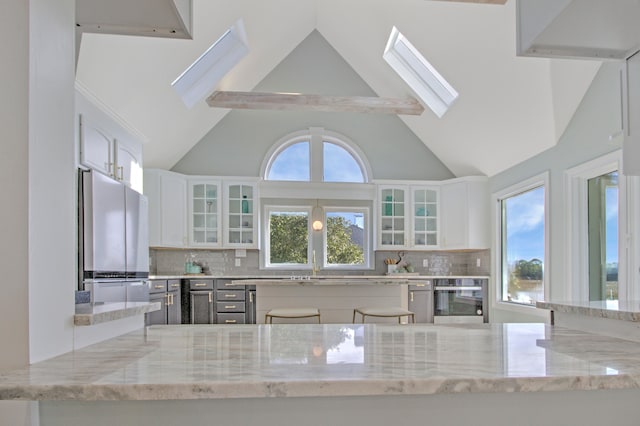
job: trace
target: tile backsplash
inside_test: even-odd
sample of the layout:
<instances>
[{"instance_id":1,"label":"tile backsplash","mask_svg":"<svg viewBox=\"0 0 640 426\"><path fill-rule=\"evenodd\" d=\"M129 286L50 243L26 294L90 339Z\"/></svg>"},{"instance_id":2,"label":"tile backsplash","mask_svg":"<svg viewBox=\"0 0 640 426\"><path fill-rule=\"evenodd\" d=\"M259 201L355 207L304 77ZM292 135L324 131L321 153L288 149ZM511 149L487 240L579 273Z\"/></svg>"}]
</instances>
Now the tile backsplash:
<instances>
[{"instance_id":1,"label":"tile backsplash","mask_svg":"<svg viewBox=\"0 0 640 426\"><path fill-rule=\"evenodd\" d=\"M285 275L292 274L309 275L310 270L260 270L259 265L260 252L256 250L246 250L246 257L236 257L236 250L208 250L150 249L150 274L155 275L179 275L185 273L185 264L190 258L202 266L204 273L217 276L230 275ZM423 275L490 275L490 249L469 251L406 251L403 260L412 265L414 271ZM387 272L387 266L383 261L388 258L399 259L398 251L376 251L375 256L374 269L363 271L333 271L321 270L320 275L381 275ZM240 266L236 266L236 259L240 259Z\"/></svg>"}]
</instances>

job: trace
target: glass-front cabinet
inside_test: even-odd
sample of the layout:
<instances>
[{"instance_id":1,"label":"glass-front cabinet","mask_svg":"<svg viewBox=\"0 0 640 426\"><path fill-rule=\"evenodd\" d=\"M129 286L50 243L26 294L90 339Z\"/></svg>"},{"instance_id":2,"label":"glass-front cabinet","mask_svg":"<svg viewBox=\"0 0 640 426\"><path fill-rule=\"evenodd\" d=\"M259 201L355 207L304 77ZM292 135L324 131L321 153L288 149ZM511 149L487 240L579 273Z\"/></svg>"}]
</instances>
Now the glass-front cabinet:
<instances>
[{"instance_id":1,"label":"glass-front cabinet","mask_svg":"<svg viewBox=\"0 0 640 426\"><path fill-rule=\"evenodd\" d=\"M221 228L220 223L222 202L220 181L208 180L189 180L189 242L190 246L220 247L221 243Z\"/></svg>"},{"instance_id":2,"label":"glass-front cabinet","mask_svg":"<svg viewBox=\"0 0 640 426\"><path fill-rule=\"evenodd\" d=\"M411 211L412 219L412 237L411 242L414 247L427 248L435 247L439 245L438 237L439 233L438 220L438 190L434 188L420 187L412 187L412 207Z\"/></svg>"},{"instance_id":3,"label":"glass-front cabinet","mask_svg":"<svg viewBox=\"0 0 640 426\"><path fill-rule=\"evenodd\" d=\"M259 202L256 183L248 182L225 182L226 205L225 242L225 246L234 247L238 247L257 248L257 228L258 222L257 217L257 213Z\"/></svg>"},{"instance_id":4,"label":"glass-front cabinet","mask_svg":"<svg viewBox=\"0 0 640 426\"><path fill-rule=\"evenodd\" d=\"M380 197L380 234L379 243L380 247L396 248L406 246L406 241L407 219L405 215L405 201L407 198L407 189L398 187L387 187L381 186L379 191Z\"/></svg>"},{"instance_id":5,"label":"glass-front cabinet","mask_svg":"<svg viewBox=\"0 0 640 426\"><path fill-rule=\"evenodd\" d=\"M437 247L439 243L439 229L438 208L439 193L437 188L422 186L398 185L378 185L378 211L379 215L378 244L378 249L420 249Z\"/></svg>"}]
</instances>

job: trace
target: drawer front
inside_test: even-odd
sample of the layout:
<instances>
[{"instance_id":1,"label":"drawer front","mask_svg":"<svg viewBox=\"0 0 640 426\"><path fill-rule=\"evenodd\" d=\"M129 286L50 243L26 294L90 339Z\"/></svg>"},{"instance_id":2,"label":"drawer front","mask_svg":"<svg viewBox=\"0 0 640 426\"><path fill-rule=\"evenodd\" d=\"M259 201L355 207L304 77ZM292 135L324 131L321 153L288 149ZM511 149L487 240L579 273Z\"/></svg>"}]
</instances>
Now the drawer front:
<instances>
[{"instance_id":1,"label":"drawer front","mask_svg":"<svg viewBox=\"0 0 640 426\"><path fill-rule=\"evenodd\" d=\"M167 280L167 291L175 291L180 290L181 286L181 281L178 279Z\"/></svg>"},{"instance_id":2,"label":"drawer front","mask_svg":"<svg viewBox=\"0 0 640 426\"><path fill-rule=\"evenodd\" d=\"M149 294L163 293L167 291L167 280L151 280L150 283L149 290Z\"/></svg>"},{"instance_id":3,"label":"drawer front","mask_svg":"<svg viewBox=\"0 0 640 426\"><path fill-rule=\"evenodd\" d=\"M236 285L232 284L233 280L225 279L217 279L216 278L215 283L216 290L244 290L245 286L243 285Z\"/></svg>"},{"instance_id":4,"label":"drawer front","mask_svg":"<svg viewBox=\"0 0 640 426\"><path fill-rule=\"evenodd\" d=\"M226 312L240 313L245 312L245 301L230 301L226 302L216 301L216 309L217 313L228 313Z\"/></svg>"},{"instance_id":5,"label":"drawer front","mask_svg":"<svg viewBox=\"0 0 640 426\"><path fill-rule=\"evenodd\" d=\"M245 313L224 313L217 315L217 324L245 324Z\"/></svg>"},{"instance_id":6,"label":"drawer front","mask_svg":"<svg viewBox=\"0 0 640 426\"><path fill-rule=\"evenodd\" d=\"M214 280L212 279L190 279L188 280L189 284L189 288L192 290L213 290L214 288Z\"/></svg>"},{"instance_id":7,"label":"drawer front","mask_svg":"<svg viewBox=\"0 0 640 426\"><path fill-rule=\"evenodd\" d=\"M217 301L223 302L224 301L245 301L245 290L217 290L216 295Z\"/></svg>"}]
</instances>

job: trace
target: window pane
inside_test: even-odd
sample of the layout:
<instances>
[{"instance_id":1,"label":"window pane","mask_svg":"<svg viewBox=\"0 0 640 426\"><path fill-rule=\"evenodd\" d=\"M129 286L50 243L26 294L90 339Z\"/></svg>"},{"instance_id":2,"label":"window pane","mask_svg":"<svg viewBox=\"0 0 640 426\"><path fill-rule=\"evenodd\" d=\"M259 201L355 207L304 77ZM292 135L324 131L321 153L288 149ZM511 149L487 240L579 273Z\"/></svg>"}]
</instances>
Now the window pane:
<instances>
[{"instance_id":1,"label":"window pane","mask_svg":"<svg viewBox=\"0 0 640 426\"><path fill-rule=\"evenodd\" d=\"M348 151L336 144L324 141L323 146L324 165L323 174L325 182L364 182L364 177L361 169L358 163Z\"/></svg>"},{"instance_id":2,"label":"window pane","mask_svg":"<svg viewBox=\"0 0 640 426\"><path fill-rule=\"evenodd\" d=\"M589 251L589 300L618 300L618 172L614 171L588 180L588 229Z\"/></svg>"},{"instance_id":3,"label":"window pane","mask_svg":"<svg viewBox=\"0 0 640 426\"><path fill-rule=\"evenodd\" d=\"M326 251L328 265L364 265L365 261L364 254L365 235L364 222L364 213L360 212L329 212L326 216L327 232Z\"/></svg>"},{"instance_id":4,"label":"window pane","mask_svg":"<svg viewBox=\"0 0 640 426\"><path fill-rule=\"evenodd\" d=\"M267 179L272 180L299 181L310 181L310 165L309 142L305 141L292 144L283 150L276 158L270 168Z\"/></svg>"},{"instance_id":5,"label":"window pane","mask_svg":"<svg viewBox=\"0 0 640 426\"><path fill-rule=\"evenodd\" d=\"M544 186L542 186L502 200L502 300L517 303L535 305L536 300L544 300L544 288L543 281L545 236L544 238L545 216Z\"/></svg>"},{"instance_id":6,"label":"window pane","mask_svg":"<svg viewBox=\"0 0 640 426\"><path fill-rule=\"evenodd\" d=\"M269 218L269 233L270 237L269 260L272 265L283 264L308 264L308 251L309 215L305 212L295 212L271 211Z\"/></svg>"}]
</instances>

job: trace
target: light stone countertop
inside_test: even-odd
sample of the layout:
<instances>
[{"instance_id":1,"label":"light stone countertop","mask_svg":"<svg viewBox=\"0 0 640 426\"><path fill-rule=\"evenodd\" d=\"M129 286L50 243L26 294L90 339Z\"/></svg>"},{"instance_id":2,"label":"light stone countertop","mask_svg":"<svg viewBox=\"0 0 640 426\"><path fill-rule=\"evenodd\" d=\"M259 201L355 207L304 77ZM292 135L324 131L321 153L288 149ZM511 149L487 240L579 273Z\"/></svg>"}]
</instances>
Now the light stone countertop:
<instances>
[{"instance_id":1,"label":"light stone countertop","mask_svg":"<svg viewBox=\"0 0 640 426\"><path fill-rule=\"evenodd\" d=\"M608 300L606 301L568 302L554 302L540 301L536 302L536 307L542 309L546 309L560 312L587 316L601 318L613 319L625 321L636 322L640 322L640 301L620 301Z\"/></svg>"},{"instance_id":2,"label":"light stone countertop","mask_svg":"<svg viewBox=\"0 0 640 426\"><path fill-rule=\"evenodd\" d=\"M313 279L342 279L357 280L380 279L413 280L438 279L489 279L489 276L454 276L450 275L442 276L406 274L376 275L326 275L320 274L315 276L296 273L287 275L207 275L201 274L173 275L169 274L157 275L150 275L149 280L178 279L220 279L243 280L288 280L292 277L308 276Z\"/></svg>"},{"instance_id":3,"label":"light stone countertop","mask_svg":"<svg viewBox=\"0 0 640 426\"><path fill-rule=\"evenodd\" d=\"M238 325L154 326L72 352L25 368L0 374L0 400L178 400L318 396L417 395L487 392L532 392L640 388L640 343L541 324L382 325L377 324L279 324L275 325Z\"/></svg>"},{"instance_id":4,"label":"light stone countertop","mask_svg":"<svg viewBox=\"0 0 640 426\"><path fill-rule=\"evenodd\" d=\"M74 319L74 325L79 326L88 326L143 314L150 312L156 311L161 309L161 304L158 302L115 302L95 305L87 304L76 304Z\"/></svg>"}]
</instances>

